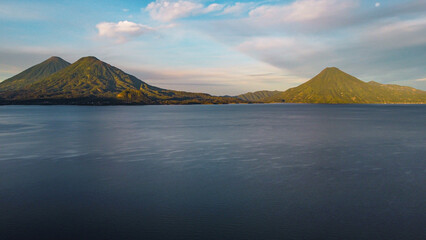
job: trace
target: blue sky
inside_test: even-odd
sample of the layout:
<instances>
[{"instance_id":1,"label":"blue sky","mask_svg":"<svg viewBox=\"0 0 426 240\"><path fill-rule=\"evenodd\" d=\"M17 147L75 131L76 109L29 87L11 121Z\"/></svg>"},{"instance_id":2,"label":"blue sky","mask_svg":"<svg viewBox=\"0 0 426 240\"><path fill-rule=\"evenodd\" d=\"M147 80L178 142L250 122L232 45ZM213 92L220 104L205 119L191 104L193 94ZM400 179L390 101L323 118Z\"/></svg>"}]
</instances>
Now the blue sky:
<instances>
[{"instance_id":1,"label":"blue sky","mask_svg":"<svg viewBox=\"0 0 426 240\"><path fill-rule=\"evenodd\" d=\"M0 81L5 79L51 56L59 56L72 63L84 56L93 55L153 85L172 89L232 95L257 90L283 90L297 85L309 79L326 67L335 66L363 80L411 86L426 90L426 0L321 0L253 1L167 0L145 1L89 1L73 0L15 1L0 0Z\"/></svg>"}]
</instances>

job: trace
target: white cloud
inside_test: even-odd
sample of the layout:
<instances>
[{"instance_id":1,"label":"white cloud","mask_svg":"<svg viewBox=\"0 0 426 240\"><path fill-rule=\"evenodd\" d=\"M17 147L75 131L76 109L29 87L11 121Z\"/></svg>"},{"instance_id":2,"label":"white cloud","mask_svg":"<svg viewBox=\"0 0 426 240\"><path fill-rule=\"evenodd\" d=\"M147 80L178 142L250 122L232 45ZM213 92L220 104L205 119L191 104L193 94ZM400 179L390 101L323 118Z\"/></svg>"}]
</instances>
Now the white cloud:
<instances>
[{"instance_id":1,"label":"white cloud","mask_svg":"<svg viewBox=\"0 0 426 240\"><path fill-rule=\"evenodd\" d=\"M145 10L148 11L152 19L164 22L169 22L178 19L196 15L209 13L222 10L225 5L213 3L206 7L202 4L197 2L182 0L172 1L174 0L157 0L154 2L149 3Z\"/></svg>"},{"instance_id":2,"label":"white cloud","mask_svg":"<svg viewBox=\"0 0 426 240\"><path fill-rule=\"evenodd\" d=\"M244 12L249 10L254 7L254 4L250 2L251 3L245 3L237 2L233 5L228 6L223 10L222 14L240 14L244 13Z\"/></svg>"},{"instance_id":3,"label":"white cloud","mask_svg":"<svg viewBox=\"0 0 426 240\"><path fill-rule=\"evenodd\" d=\"M375 5L375 7L380 7L381 3L380 2L376 2Z\"/></svg>"},{"instance_id":4,"label":"white cloud","mask_svg":"<svg viewBox=\"0 0 426 240\"><path fill-rule=\"evenodd\" d=\"M421 82L426 82L426 78L419 78L421 79L417 79L414 81Z\"/></svg>"},{"instance_id":5,"label":"white cloud","mask_svg":"<svg viewBox=\"0 0 426 240\"><path fill-rule=\"evenodd\" d=\"M148 32L153 31L153 28L145 25L132 22L128 21L119 21L118 23L110 22L102 22L96 25L96 27L98 30L98 35L102 37L106 37L115 39L119 42L126 42L129 38L138 36Z\"/></svg>"},{"instance_id":6,"label":"white cloud","mask_svg":"<svg viewBox=\"0 0 426 240\"><path fill-rule=\"evenodd\" d=\"M194 12L199 12L203 8L202 4L189 1L180 0L178 1L156 0L157 1L149 3L145 10L149 11L150 15L152 19L160 21L167 22L171 21L175 19L187 17L194 14Z\"/></svg>"},{"instance_id":7,"label":"white cloud","mask_svg":"<svg viewBox=\"0 0 426 240\"><path fill-rule=\"evenodd\" d=\"M212 3L214 4L211 4L207 7L205 8L203 12L206 13L214 12L222 10L224 7L224 5L222 4Z\"/></svg>"},{"instance_id":8,"label":"white cloud","mask_svg":"<svg viewBox=\"0 0 426 240\"><path fill-rule=\"evenodd\" d=\"M170 22L177 19L204 14L221 11L225 6L224 4L213 3L207 6L197 2L184 0L157 0L154 2L149 3L145 9L145 11L148 11L152 19L163 22Z\"/></svg>"},{"instance_id":9,"label":"white cloud","mask_svg":"<svg viewBox=\"0 0 426 240\"><path fill-rule=\"evenodd\" d=\"M339 16L344 16L347 11L357 6L357 2L354 0L348 0L344 1L338 0L298 0L288 5L264 5L256 8L249 13L250 16L261 20L279 22L284 22L288 23L295 22L300 22L315 21L323 19L332 19Z\"/></svg>"}]
</instances>

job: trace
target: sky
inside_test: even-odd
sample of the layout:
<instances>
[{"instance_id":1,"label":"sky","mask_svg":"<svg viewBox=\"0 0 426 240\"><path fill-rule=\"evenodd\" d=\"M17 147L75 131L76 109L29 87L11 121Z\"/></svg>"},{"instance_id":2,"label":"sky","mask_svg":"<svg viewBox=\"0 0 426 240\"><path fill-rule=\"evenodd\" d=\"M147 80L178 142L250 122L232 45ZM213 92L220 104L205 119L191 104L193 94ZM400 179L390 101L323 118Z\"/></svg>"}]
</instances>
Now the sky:
<instances>
[{"instance_id":1,"label":"sky","mask_svg":"<svg viewBox=\"0 0 426 240\"><path fill-rule=\"evenodd\" d=\"M0 0L0 82L52 56L59 56L71 63L85 56L94 56L152 85L169 89L202 92L218 95L234 95L256 90L285 90L305 82L327 67L334 66L364 81L376 81L381 83L406 85L426 90L426 0L420 0L276 0L254 1L172 0L139 1L133 0L54 0L27 1L23 0Z\"/></svg>"}]
</instances>

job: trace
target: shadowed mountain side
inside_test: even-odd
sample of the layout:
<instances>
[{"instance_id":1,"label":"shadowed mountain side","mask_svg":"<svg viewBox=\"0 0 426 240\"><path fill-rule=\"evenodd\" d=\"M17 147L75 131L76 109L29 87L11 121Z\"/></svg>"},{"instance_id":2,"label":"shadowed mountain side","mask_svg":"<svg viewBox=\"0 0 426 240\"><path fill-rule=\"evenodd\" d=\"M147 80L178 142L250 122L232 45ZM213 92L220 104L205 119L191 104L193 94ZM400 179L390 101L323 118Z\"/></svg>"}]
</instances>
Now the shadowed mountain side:
<instances>
[{"instance_id":1,"label":"shadowed mountain side","mask_svg":"<svg viewBox=\"0 0 426 240\"><path fill-rule=\"evenodd\" d=\"M71 64L66 61L58 57L51 57L43 62L27 69L20 73L10 78L0 82L0 91L13 91L21 89L25 87L30 84L31 84L52 74L69 66Z\"/></svg>"},{"instance_id":2,"label":"shadowed mountain side","mask_svg":"<svg viewBox=\"0 0 426 240\"><path fill-rule=\"evenodd\" d=\"M299 103L360 103L426 103L426 92L414 88L395 85L390 85L373 82L366 83L336 68L333 67L325 69L312 79L296 87L264 99L263 102L276 102Z\"/></svg>"},{"instance_id":3,"label":"shadowed mountain side","mask_svg":"<svg viewBox=\"0 0 426 240\"><path fill-rule=\"evenodd\" d=\"M228 97L216 97L206 94L182 92L163 89L152 86L125 72L93 57L83 57L76 62L65 68L51 75L34 82L16 90L9 90L0 92L0 96L3 100L3 104L18 104L23 103L28 104L33 103L40 104L66 104L68 100L72 104L149 104L205 104L228 103L240 103L245 102L239 99Z\"/></svg>"},{"instance_id":4,"label":"shadowed mountain side","mask_svg":"<svg viewBox=\"0 0 426 240\"><path fill-rule=\"evenodd\" d=\"M255 102L261 102L266 98L271 97L277 94L282 93L284 92L280 91L270 91L265 90L261 91L251 92L235 96L238 98L246 101Z\"/></svg>"}]
</instances>

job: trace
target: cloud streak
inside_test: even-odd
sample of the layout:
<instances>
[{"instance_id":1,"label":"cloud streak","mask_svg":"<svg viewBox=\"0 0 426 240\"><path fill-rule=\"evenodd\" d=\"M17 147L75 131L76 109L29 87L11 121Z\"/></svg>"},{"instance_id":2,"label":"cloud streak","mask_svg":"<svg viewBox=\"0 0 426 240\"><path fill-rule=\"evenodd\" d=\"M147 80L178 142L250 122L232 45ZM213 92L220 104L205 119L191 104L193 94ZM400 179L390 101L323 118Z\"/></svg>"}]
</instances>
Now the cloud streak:
<instances>
[{"instance_id":1,"label":"cloud streak","mask_svg":"<svg viewBox=\"0 0 426 240\"><path fill-rule=\"evenodd\" d=\"M228 5L223 11L221 14L225 15L228 14L233 14L240 15L250 10L255 7L255 4L252 2L245 3L237 2L236 3L232 5Z\"/></svg>"},{"instance_id":2,"label":"cloud streak","mask_svg":"<svg viewBox=\"0 0 426 240\"><path fill-rule=\"evenodd\" d=\"M324 21L329 21L346 14L350 10L357 7L357 2L353 0L348 0L344 1L338 0L298 0L288 5L267 5L258 7L248 13L252 17L270 24L273 22L280 23L309 22L321 20Z\"/></svg>"},{"instance_id":3,"label":"cloud streak","mask_svg":"<svg viewBox=\"0 0 426 240\"><path fill-rule=\"evenodd\" d=\"M154 2L150 2L144 10L149 12L152 19L163 22L170 22L177 19L203 14L220 11L225 5L214 3L211 4L206 7L202 4L197 2L182 0L175 1L163 0L157 0Z\"/></svg>"}]
</instances>

